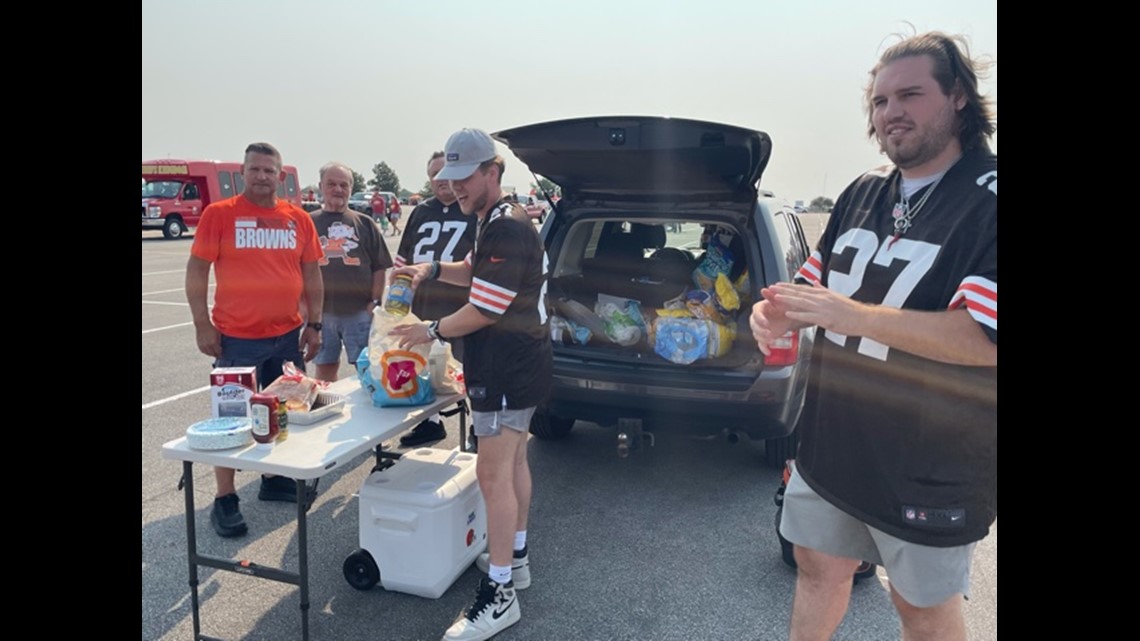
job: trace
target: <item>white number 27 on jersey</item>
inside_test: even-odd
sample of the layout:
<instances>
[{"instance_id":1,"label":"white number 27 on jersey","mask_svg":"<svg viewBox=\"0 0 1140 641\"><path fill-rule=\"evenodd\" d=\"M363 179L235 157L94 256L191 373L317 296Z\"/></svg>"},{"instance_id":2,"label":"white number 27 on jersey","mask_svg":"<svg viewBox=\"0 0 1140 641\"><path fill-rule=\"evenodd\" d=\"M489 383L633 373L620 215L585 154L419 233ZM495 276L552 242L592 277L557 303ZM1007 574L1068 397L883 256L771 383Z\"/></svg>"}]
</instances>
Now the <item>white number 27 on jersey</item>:
<instances>
[{"instance_id":1,"label":"white number 27 on jersey","mask_svg":"<svg viewBox=\"0 0 1140 641\"><path fill-rule=\"evenodd\" d=\"M907 262L879 304L900 309L922 278L933 265L941 247L931 243L900 238L892 242L891 236L880 241L876 234L866 229L852 228L838 238L832 251L833 256L850 247L856 250L850 273L844 273L833 270L828 271L828 288L849 298L856 293L862 285L868 263L873 261L875 265L886 267L895 259ZM881 360L886 360L889 349L887 345L866 337L860 337L857 352ZM830 341L845 346L848 336L828 330L824 334Z\"/></svg>"}]
</instances>

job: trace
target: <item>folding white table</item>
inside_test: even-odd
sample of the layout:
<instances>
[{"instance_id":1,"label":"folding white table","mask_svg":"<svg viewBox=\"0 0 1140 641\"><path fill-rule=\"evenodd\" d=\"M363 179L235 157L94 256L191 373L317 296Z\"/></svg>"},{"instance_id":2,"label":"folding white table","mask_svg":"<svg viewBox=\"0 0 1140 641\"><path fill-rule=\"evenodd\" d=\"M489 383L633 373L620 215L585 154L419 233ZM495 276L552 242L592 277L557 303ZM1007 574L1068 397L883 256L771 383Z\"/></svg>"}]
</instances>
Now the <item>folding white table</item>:
<instances>
[{"instance_id":1,"label":"folding white table","mask_svg":"<svg viewBox=\"0 0 1140 641\"><path fill-rule=\"evenodd\" d=\"M311 425L290 425L287 440L266 448L255 444L226 450L207 451L188 448L185 436L166 443L162 448L162 458L183 461L183 477L180 483L184 491L187 529L187 539L194 635L195 641L220 641L200 633L197 567L205 566L299 586L303 641L309 640L309 611L307 529L306 515L320 477L332 470L375 448L378 465L399 456L381 450L383 443L438 413L448 416L458 413L460 417L459 448L465 448L467 407L464 394L438 394L434 403L412 407L376 408L357 379L353 377L332 383L327 391L347 396L343 413ZM295 573L256 564L246 560L232 560L198 554L195 529L192 463L286 476L296 479L299 571Z\"/></svg>"}]
</instances>

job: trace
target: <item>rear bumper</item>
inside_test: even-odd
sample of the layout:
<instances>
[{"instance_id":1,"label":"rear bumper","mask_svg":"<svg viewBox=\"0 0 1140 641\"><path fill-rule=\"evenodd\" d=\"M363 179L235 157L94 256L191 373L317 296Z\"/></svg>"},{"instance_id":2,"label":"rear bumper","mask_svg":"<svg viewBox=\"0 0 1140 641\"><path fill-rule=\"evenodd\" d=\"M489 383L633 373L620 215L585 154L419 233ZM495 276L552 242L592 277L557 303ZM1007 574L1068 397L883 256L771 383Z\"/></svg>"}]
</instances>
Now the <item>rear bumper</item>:
<instances>
[{"instance_id":1,"label":"rear bumper","mask_svg":"<svg viewBox=\"0 0 1140 641\"><path fill-rule=\"evenodd\" d=\"M791 433L802 409L804 388L793 376L792 367L779 368L748 380L742 375L734 375L731 380L711 375L694 385L687 386L675 381L646 381L645 377L626 376L619 380L603 380L596 376L584 376L568 368L556 368L551 394L546 406L553 415L611 425L621 418L641 418L646 429L709 435L725 429L742 430L754 439L778 438Z\"/></svg>"}]
</instances>

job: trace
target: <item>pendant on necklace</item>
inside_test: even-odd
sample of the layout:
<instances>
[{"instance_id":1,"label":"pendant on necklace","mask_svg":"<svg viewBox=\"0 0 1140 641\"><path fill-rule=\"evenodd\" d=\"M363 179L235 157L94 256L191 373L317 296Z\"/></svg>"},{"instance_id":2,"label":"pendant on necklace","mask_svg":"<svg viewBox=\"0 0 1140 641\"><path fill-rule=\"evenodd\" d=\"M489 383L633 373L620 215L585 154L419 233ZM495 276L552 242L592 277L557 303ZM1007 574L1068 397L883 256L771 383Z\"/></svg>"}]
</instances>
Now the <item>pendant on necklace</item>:
<instances>
[{"instance_id":1,"label":"pendant on necklace","mask_svg":"<svg viewBox=\"0 0 1140 641\"><path fill-rule=\"evenodd\" d=\"M448 213L449 211L449 206L445 206L442 208L442 212L444 213Z\"/></svg>"},{"instance_id":2,"label":"pendant on necklace","mask_svg":"<svg viewBox=\"0 0 1140 641\"><path fill-rule=\"evenodd\" d=\"M892 218L899 219L903 217L906 213L907 207L904 202L900 202L895 204L892 212Z\"/></svg>"}]
</instances>

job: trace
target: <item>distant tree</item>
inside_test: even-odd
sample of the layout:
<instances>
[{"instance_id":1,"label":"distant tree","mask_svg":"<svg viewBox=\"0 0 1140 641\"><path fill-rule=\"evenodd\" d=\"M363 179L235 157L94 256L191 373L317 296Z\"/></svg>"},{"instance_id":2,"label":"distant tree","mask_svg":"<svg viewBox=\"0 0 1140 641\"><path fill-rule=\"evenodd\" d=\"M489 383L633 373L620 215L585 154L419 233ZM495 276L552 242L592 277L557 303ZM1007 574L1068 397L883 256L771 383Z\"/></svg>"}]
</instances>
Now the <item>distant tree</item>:
<instances>
[{"instance_id":1,"label":"distant tree","mask_svg":"<svg viewBox=\"0 0 1140 641\"><path fill-rule=\"evenodd\" d=\"M556 184L545 178L540 176L538 179L538 183L530 183L530 187L534 192L537 195L541 196L543 192L552 197L556 195L560 195L560 189Z\"/></svg>"},{"instance_id":2,"label":"distant tree","mask_svg":"<svg viewBox=\"0 0 1140 641\"><path fill-rule=\"evenodd\" d=\"M809 206L809 211L822 213L825 212L829 212L834 205L834 202L829 198L820 196L812 200Z\"/></svg>"},{"instance_id":3,"label":"distant tree","mask_svg":"<svg viewBox=\"0 0 1140 641\"><path fill-rule=\"evenodd\" d=\"M379 191L386 191L396 193L400 192L400 186L398 177L395 172L383 161L373 167L372 170L374 177L368 181L368 185L373 187Z\"/></svg>"},{"instance_id":4,"label":"distant tree","mask_svg":"<svg viewBox=\"0 0 1140 641\"><path fill-rule=\"evenodd\" d=\"M353 185L352 192L355 193L365 191L367 184L365 179L362 175L355 171L352 171L353 177Z\"/></svg>"},{"instance_id":5,"label":"distant tree","mask_svg":"<svg viewBox=\"0 0 1140 641\"><path fill-rule=\"evenodd\" d=\"M433 193L431 189L431 185L430 181L425 181L424 185L418 193L422 197L426 199L432 197Z\"/></svg>"}]
</instances>

